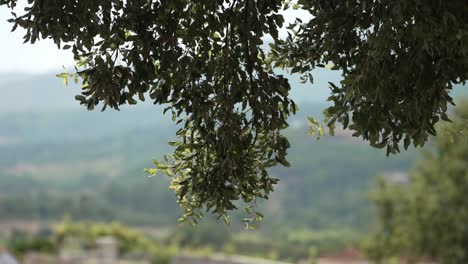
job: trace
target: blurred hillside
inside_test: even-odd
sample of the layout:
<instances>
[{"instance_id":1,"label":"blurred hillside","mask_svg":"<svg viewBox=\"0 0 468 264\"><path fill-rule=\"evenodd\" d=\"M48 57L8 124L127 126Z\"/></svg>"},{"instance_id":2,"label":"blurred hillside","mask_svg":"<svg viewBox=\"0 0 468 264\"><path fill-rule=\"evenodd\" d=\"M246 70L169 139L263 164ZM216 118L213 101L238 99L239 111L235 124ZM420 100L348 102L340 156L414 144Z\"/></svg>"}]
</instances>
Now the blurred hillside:
<instances>
[{"instance_id":1,"label":"blurred hillside","mask_svg":"<svg viewBox=\"0 0 468 264\"><path fill-rule=\"evenodd\" d=\"M280 259L295 259L287 256L301 256L309 252L312 245L321 248L345 247L348 238L368 228L373 219L368 193L376 175L387 172L405 172L411 169L419 156L419 151L412 149L396 156L386 157L384 151L374 149L358 139L352 138L349 132L339 130L335 137L324 137L319 140L308 134L307 116L311 115L319 119L325 106L326 90L325 83L318 81L314 87L299 84L296 79L290 81L295 89L292 95L299 104L299 113L289 120L290 126L286 133L291 143L289 154L290 168L273 168L272 174L281 179L269 201L260 202L260 211L267 216L255 233L236 232L241 228L239 221L232 220L233 226L229 228L208 220L195 229L189 227L175 229L180 212L173 193L168 189L169 179L165 176L150 178L144 172L144 168L152 167L152 158L161 159L162 155L171 151L168 141L174 140L176 128L168 116L162 115L162 106L154 106L149 102L130 107L123 107L121 111L87 111L73 99L80 89L74 84L66 87L53 74L42 75L0 74L0 202L0 224L7 228L23 222L29 223L61 220L65 214L75 220L116 221L135 226L145 226L156 232L176 231L173 238L183 245L210 245L218 249L227 244L229 249L244 254L265 256L263 249L274 250ZM234 217L242 217L238 211Z\"/></svg>"},{"instance_id":2,"label":"blurred hillside","mask_svg":"<svg viewBox=\"0 0 468 264\"><path fill-rule=\"evenodd\" d=\"M72 97L80 89L74 85L66 87L52 75L24 76L17 74L0 77L0 90L5 95L1 101L0 128L0 219L30 218L41 219L57 219L67 212L78 218L85 218L123 221L132 224L157 224L172 225L180 214L169 189L165 176L149 179L142 169L151 166L151 158L158 158L171 151L166 142L174 138L175 127L167 116L162 115L162 107L155 107L149 102L133 107L124 107L122 111L88 112L77 104ZM407 171L416 157L411 152L387 159L383 152L371 148L345 133L340 133L336 138L324 138L318 141L307 133L306 115L319 116L325 105L296 95L299 102L300 112L290 120L291 128L286 132L292 143L290 154L291 168L277 168L272 171L281 181L272 199L263 205L268 216L265 225L278 225L286 220L305 229L331 227L335 225L354 227L363 227L369 221L369 207L366 201L366 193L371 179L378 173L390 170Z\"/></svg>"}]
</instances>

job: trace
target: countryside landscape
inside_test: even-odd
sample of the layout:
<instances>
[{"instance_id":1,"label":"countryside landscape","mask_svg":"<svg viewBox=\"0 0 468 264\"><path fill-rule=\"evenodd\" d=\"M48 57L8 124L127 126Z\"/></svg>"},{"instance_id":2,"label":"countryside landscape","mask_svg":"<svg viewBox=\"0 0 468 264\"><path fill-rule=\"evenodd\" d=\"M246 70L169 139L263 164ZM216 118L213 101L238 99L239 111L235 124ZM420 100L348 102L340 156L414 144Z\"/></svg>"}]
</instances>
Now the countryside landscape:
<instances>
[{"instance_id":1,"label":"countryside landscape","mask_svg":"<svg viewBox=\"0 0 468 264\"><path fill-rule=\"evenodd\" d=\"M169 179L163 174L153 177L143 171L152 166L152 158L159 159L171 150L170 142L176 129L169 117L161 114L161 109L146 105L110 112L89 112L73 105L73 94L78 88L64 86L61 80L50 74L10 80L2 84L1 89L21 102L20 94L34 94L37 88L37 104L29 103L21 106L14 100L2 102L0 118L1 147L0 210L2 239L6 245L12 241L25 244L52 236L55 226L63 222L96 224L103 223L123 224L148 235L163 247L170 247L175 252L188 252L203 256L211 253L239 254L294 263L321 256L349 255L352 261L363 253L357 253L375 220L369 192L376 187L377 177L382 176L390 181L405 179L421 157L420 150L411 149L396 156L387 157L384 151L372 148L346 131L338 130L334 136L317 137L309 134L307 116L320 117L324 105L312 100L299 102L300 112L290 120L291 126L286 132L291 140L290 160L292 167L283 169L275 168L271 172L281 180L275 193L269 200L261 201L259 209L266 217L256 230L245 230L241 224L242 212L235 212L230 226L209 217L195 227L188 225L178 226L177 221L181 214L173 193L168 189Z\"/></svg>"},{"instance_id":2,"label":"countryside landscape","mask_svg":"<svg viewBox=\"0 0 468 264\"><path fill-rule=\"evenodd\" d=\"M237 0L109 0L103 1L27 0L0 0L0 219L0 264L463 264L468 263L468 95L468 4L465 0L443 1L400 0L383 1Z\"/></svg>"}]
</instances>

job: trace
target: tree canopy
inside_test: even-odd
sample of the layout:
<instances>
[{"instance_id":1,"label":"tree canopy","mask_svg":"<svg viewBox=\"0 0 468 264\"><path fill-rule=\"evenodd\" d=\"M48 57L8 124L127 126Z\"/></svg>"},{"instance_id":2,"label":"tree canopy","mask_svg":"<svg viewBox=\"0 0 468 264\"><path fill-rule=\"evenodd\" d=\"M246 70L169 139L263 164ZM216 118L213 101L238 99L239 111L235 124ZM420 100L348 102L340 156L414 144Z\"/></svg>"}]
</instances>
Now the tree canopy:
<instances>
[{"instance_id":1,"label":"tree canopy","mask_svg":"<svg viewBox=\"0 0 468 264\"><path fill-rule=\"evenodd\" d=\"M172 187L177 193L179 202L185 209L186 217L195 220L201 208L207 208L221 216L236 208L233 202L240 199L254 205L257 198L267 198L277 180L269 175L267 169L278 164L289 166L286 157L289 142L281 133L288 126L287 118L298 110L289 96L290 85L286 77L278 73L277 68L288 68L293 73L301 73L312 80L311 70L328 64L334 70L341 71L344 79L341 83L330 83L332 106L326 110L328 126L333 130L335 122L340 122L376 147L387 147L387 153L398 153L400 140L406 148L412 143L416 146L424 144L430 134L435 134L434 124L440 119L446 119L447 105L453 103L449 93L454 83L465 83L468 75L467 45L468 33L465 1L385 0L340 1L318 0L298 1L294 6L307 11L314 17L309 21L298 20L287 27L288 37L280 39L279 28L285 26L282 11L290 6L290 1L228 0L184 1L180 0L103 0L28 0L25 8L16 8L18 0L0 0L0 4L11 8L13 30L19 27L26 29L24 40L31 43L48 38L53 40L59 48L71 50L77 62L76 72L59 74L66 80L71 77L82 81L82 93L75 98L90 110L101 104L103 110L109 107L115 109L124 104L135 104L148 98L156 104L167 105L166 111L172 112L174 122L183 125L177 133L179 140L171 143L175 148L173 155L167 156L165 163L156 162L156 168L148 170L153 174L161 170L173 177ZM265 47L267 37L272 39L269 49ZM255 218L262 218L248 208Z\"/></svg>"},{"instance_id":2,"label":"tree canopy","mask_svg":"<svg viewBox=\"0 0 468 264\"><path fill-rule=\"evenodd\" d=\"M466 200L466 195L468 188L468 142L468 101L464 101L464 103L457 107L452 123L438 127L439 136L435 140L435 150L427 152L424 159L410 176L410 183L406 185L396 185L383 181L379 182L379 189L373 195L378 214L378 229L369 248L369 253L376 261L391 257L408 257L414 261L423 258L428 258L439 263L466 263L468 259L468 234L466 226L468 219L468 204Z\"/></svg>"}]
</instances>

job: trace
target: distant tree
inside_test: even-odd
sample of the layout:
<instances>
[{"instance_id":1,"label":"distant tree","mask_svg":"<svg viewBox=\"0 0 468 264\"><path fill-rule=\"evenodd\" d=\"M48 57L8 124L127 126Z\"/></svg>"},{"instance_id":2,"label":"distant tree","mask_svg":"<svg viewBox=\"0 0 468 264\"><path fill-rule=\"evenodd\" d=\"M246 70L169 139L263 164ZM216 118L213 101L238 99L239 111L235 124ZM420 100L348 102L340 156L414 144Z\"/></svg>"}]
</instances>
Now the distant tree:
<instances>
[{"instance_id":1,"label":"distant tree","mask_svg":"<svg viewBox=\"0 0 468 264\"><path fill-rule=\"evenodd\" d=\"M456 109L452 124L442 124L438 130L439 135L435 140L435 150L427 152L425 158L411 175L409 185L395 185L381 181L378 191L374 195L374 199L378 212L378 228L370 244L369 253L376 261L391 257L405 256L412 260L417 260L421 258L429 258L440 263L468 263L468 198L468 101L466 101Z\"/></svg>"},{"instance_id":2,"label":"distant tree","mask_svg":"<svg viewBox=\"0 0 468 264\"><path fill-rule=\"evenodd\" d=\"M199 209L206 208L222 216L236 208L232 201L240 199L253 205L258 197L267 198L278 180L269 176L267 169L278 164L289 166L286 157L289 142L281 133L288 125L286 119L297 111L296 105L289 97L290 85L284 76L273 70L278 67L288 67L292 73L301 72L308 78L312 69L328 64L332 69L341 71L345 79L339 84L330 83L332 106L326 111L330 130L337 120L376 147L387 147L387 153L398 153L400 141L404 140L404 146L424 144L429 134L435 134L434 125L440 119L446 119L447 105L453 102L449 94L452 84L466 81L468 74L468 45L467 8L464 0L440 1L407 0L363 1L299 0L294 7L309 11L313 18L309 21L297 21L288 28L288 39L279 39L279 29L285 23L281 10L289 6L291 1L275 0L206 0L202 1L168 0L153 1L145 0L29 0L24 10L12 14L13 31L18 27L26 29L25 42L35 43L39 39L51 38L61 49L71 49L78 65L76 73L61 73L64 80L72 77L83 82L82 93L75 98L91 110L101 102L103 111L108 107L117 109L124 104L135 104L149 96L154 103L167 105L175 122L184 124L177 134L181 141L173 142L175 151L168 164L158 164L150 173L162 170L173 177L173 188L186 212L186 218L199 214ZM0 5L6 5L16 11L17 0L0 0ZM269 49L263 47L267 36L274 40Z\"/></svg>"}]
</instances>

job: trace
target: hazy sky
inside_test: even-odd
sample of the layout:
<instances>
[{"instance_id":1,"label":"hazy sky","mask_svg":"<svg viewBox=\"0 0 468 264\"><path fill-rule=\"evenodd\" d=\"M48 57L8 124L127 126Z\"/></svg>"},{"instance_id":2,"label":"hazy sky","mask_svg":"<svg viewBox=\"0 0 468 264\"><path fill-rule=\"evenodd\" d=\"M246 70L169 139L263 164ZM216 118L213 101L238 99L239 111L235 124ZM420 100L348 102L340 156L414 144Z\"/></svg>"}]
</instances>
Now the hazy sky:
<instances>
[{"instance_id":1,"label":"hazy sky","mask_svg":"<svg viewBox=\"0 0 468 264\"><path fill-rule=\"evenodd\" d=\"M69 66L73 65L73 57L70 51L64 51L58 50L56 45L50 40L42 40L33 45L29 44L23 44L22 36L25 32L18 28L15 32L11 32L11 24L5 21L11 17L9 8L4 7L0 7L0 36L2 36L0 42L0 72L29 72L33 73L50 72L60 72L63 65ZM285 13L285 18L287 22L292 22L298 16L303 18L308 16L305 12L293 11L292 10Z\"/></svg>"},{"instance_id":2,"label":"hazy sky","mask_svg":"<svg viewBox=\"0 0 468 264\"><path fill-rule=\"evenodd\" d=\"M24 31L18 28L16 32L11 32L11 24L6 21L10 16L10 10L5 7L0 7L0 34L1 38L0 45L0 72L32 72L36 73L53 71L56 72L60 72L62 65L73 65L73 57L69 51L67 52L58 50L57 48L51 40L42 40L33 45L29 44L23 44L22 36L24 35Z\"/></svg>"}]
</instances>

